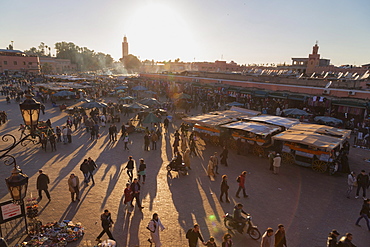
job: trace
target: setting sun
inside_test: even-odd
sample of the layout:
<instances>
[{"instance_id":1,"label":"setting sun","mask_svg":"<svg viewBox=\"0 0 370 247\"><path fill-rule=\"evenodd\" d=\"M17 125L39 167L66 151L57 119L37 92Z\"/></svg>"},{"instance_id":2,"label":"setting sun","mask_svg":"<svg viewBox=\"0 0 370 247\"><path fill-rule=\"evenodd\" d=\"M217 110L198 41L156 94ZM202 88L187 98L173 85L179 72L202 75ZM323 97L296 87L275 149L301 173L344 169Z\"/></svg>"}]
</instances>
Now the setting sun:
<instances>
[{"instance_id":1,"label":"setting sun","mask_svg":"<svg viewBox=\"0 0 370 247\"><path fill-rule=\"evenodd\" d=\"M145 57L141 57L141 59L151 59L157 56L158 53L163 55L157 60L161 60L175 59L174 55L177 50L185 51L188 57L182 57L183 60L192 60L197 52L197 47L192 30L191 29L181 14L181 13L167 5L154 3L152 3L138 8L136 12L133 12L125 26L124 33L128 36L132 51L129 51L136 55L145 54Z\"/></svg>"}]
</instances>

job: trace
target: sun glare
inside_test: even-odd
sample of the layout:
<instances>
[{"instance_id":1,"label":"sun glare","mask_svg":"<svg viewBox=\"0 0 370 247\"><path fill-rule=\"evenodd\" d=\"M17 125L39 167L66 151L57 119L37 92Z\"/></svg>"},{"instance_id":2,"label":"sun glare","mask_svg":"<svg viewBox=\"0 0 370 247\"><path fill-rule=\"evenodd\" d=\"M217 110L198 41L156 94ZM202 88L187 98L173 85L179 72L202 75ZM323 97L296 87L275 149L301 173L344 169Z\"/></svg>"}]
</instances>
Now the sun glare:
<instances>
[{"instance_id":1,"label":"sun glare","mask_svg":"<svg viewBox=\"0 0 370 247\"><path fill-rule=\"evenodd\" d=\"M153 3L142 7L132 14L129 23L127 23L125 32L129 38L131 44L135 43L135 45L141 54L145 54L146 58L173 59L177 56L184 60L191 60L194 55L197 51L196 44L190 27L188 26L186 21L179 12L169 6L163 4Z\"/></svg>"}]
</instances>

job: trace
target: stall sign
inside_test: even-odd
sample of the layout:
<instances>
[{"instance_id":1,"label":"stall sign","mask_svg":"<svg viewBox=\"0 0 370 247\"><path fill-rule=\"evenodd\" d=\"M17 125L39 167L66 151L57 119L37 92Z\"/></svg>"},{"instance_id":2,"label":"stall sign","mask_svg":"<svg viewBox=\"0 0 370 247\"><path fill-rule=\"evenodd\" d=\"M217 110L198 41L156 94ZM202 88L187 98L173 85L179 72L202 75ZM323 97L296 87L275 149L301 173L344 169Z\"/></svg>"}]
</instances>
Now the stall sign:
<instances>
[{"instance_id":1,"label":"stall sign","mask_svg":"<svg viewBox=\"0 0 370 247\"><path fill-rule=\"evenodd\" d=\"M11 200L1 203L0 204L0 224L13 220L20 217L24 217L25 215L24 205L20 205L14 204Z\"/></svg>"}]
</instances>

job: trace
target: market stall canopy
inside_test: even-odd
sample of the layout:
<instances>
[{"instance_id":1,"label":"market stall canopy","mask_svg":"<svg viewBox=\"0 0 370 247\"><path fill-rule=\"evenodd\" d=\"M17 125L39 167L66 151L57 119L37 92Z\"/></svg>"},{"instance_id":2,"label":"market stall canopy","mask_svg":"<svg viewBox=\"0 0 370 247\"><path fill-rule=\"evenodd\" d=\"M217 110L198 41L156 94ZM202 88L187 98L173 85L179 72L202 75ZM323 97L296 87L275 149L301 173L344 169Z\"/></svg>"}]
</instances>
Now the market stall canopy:
<instances>
[{"instance_id":1,"label":"market stall canopy","mask_svg":"<svg viewBox=\"0 0 370 247\"><path fill-rule=\"evenodd\" d=\"M287 129L288 129L300 123L298 119L287 118L283 117L268 115L260 115L262 116L258 116L249 118L244 118L245 120L261 122L267 123L279 126L284 127Z\"/></svg>"},{"instance_id":2,"label":"market stall canopy","mask_svg":"<svg viewBox=\"0 0 370 247\"><path fill-rule=\"evenodd\" d=\"M90 102L90 100L85 98L82 98L77 101L79 102Z\"/></svg>"},{"instance_id":3,"label":"market stall canopy","mask_svg":"<svg viewBox=\"0 0 370 247\"><path fill-rule=\"evenodd\" d=\"M295 131L300 131L313 132L319 134L336 137L339 138L349 138L351 133L351 130L341 129L329 126L322 125L316 124L311 124L301 123L299 124L294 126L290 128L290 130Z\"/></svg>"},{"instance_id":4,"label":"market stall canopy","mask_svg":"<svg viewBox=\"0 0 370 247\"><path fill-rule=\"evenodd\" d=\"M227 117L221 116L220 115L204 114L205 115L200 115L192 117L185 118L181 119L186 122L200 125L204 126L213 127L229 123L233 121L233 120Z\"/></svg>"},{"instance_id":5,"label":"market stall canopy","mask_svg":"<svg viewBox=\"0 0 370 247\"><path fill-rule=\"evenodd\" d=\"M272 137L272 139L281 141L285 141L290 142L302 144L318 148L325 149L328 151L330 151L343 143L343 139L311 132L292 130L287 130Z\"/></svg>"},{"instance_id":6,"label":"market stall canopy","mask_svg":"<svg viewBox=\"0 0 370 247\"><path fill-rule=\"evenodd\" d=\"M128 108L135 109L148 109L149 107L145 105L141 104L137 102L134 103L128 106Z\"/></svg>"},{"instance_id":7,"label":"market stall canopy","mask_svg":"<svg viewBox=\"0 0 370 247\"><path fill-rule=\"evenodd\" d=\"M210 114L223 116L226 117L231 118L229 119L240 120L246 118L255 116L260 115L260 112L255 111L237 107L235 108L242 109L244 110L242 111L236 111L232 108L229 110L222 111L218 111L210 112Z\"/></svg>"},{"instance_id":8,"label":"market stall canopy","mask_svg":"<svg viewBox=\"0 0 370 247\"><path fill-rule=\"evenodd\" d=\"M145 93L152 94L156 94L156 92L152 91L148 90L150 91L145 91Z\"/></svg>"},{"instance_id":9,"label":"market stall canopy","mask_svg":"<svg viewBox=\"0 0 370 247\"><path fill-rule=\"evenodd\" d=\"M183 93L178 93L174 95L174 97L176 100L185 99L191 99L191 96L187 94Z\"/></svg>"},{"instance_id":10,"label":"market stall canopy","mask_svg":"<svg viewBox=\"0 0 370 247\"><path fill-rule=\"evenodd\" d=\"M54 94L52 95L54 96L63 97L75 95L75 93L70 91L60 91Z\"/></svg>"},{"instance_id":11,"label":"market stall canopy","mask_svg":"<svg viewBox=\"0 0 370 247\"><path fill-rule=\"evenodd\" d=\"M233 111L248 115L249 116L256 116L261 115L261 112L260 111L256 111L248 109L235 106L234 106L229 109L231 111Z\"/></svg>"},{"instance_id":12,"label":"market stall canopy","mask_svg":"<svg viewBox=\"0 0 370 247\"><path fill-rule=\"evenodd\" d=\"M127 89L128 87L129 86L122 85L117 87L113 88L116 90L118 90Z\"/></svg>"},{"instance_id":13,"label":"market stall canopy","mask_svg":"<svg viewBox=\"0 0 370 247\"><path fill-rule=\"evenodd\" d=\"M312 114L306 112L306 111L296 108L292 108L288 109L284 109L283 112L285 116L308 116Z\"/></svg>"},{"instance_id":14,"label":"market stall canopy","mask_svg":"<svg viewBox=\"0 0 370 247\"><path fill-rule=\"evenodd\" d=\"M232 102L225 105L229 106L244 106L244 104L237 102L233 101L235 102Z\"/></svg>"},{"instance_id":15,"label":"market stall canopy","mask_svg":"<svg viewBox=\"0 0 370 247\"><path fill-rule=\"evenodd\" d=\"M136 86L132 88L132 90L139 91L144 91L149 90L145 87L140 85L138 86Z\"/></svg>"},{"instance_id":16,"label":"market stall canopy","mask_svg":"<svg viewBox=\"0 0 370 247\"><path fill-rule=\"evenodd\" d=\"M281 127L280 127L273 125L263 123L255 122L251 122L239 121L231 123L223 125L219 126L224 128L241 130L253 133L257 135L265 136L273 133L282 130Z\"/></svg>"},{"instance_id":17,"label":"market stall canopy","mask_svg":"<svg viewBox=\"0 0 370 247\"><path fill-rule=\"evenodd\" d=\"M122 89L121 89L116 91L118 92L116 93L122 93L126 91Z\"/></svg>"},{"instance_id":18,"label":"market stall canopy","mask_svg":"<svg viewBox=\"0 0 370 247\"><path fill-rule=\"evenodd\" d=\"M156 115L151 112L145 117L145 118L142 123L146 124L149 123L160 123L161 121L161 119L156 116Z\"/></svg>"},{"instance_id":19,"label":"market stall canopy","mask_svg":"<svg viewBox=\"0 0 370 247\"><path fill-rule=\"evenodd\" d=\"M87 102L82 104L81 107L89 109L96 108L103 108L107 107L107 104L101 102L91 101L92 102Z\"/></svg>"},{"instance_id":20,"label":"market stall canopy","mask_svg":"<svg viewBox=\"0 0 370 247\"><path fill-rule=\"evenodd\" d=\"M127 97L122 97L118 99L120 100L133 100L136 98L131 96L125 96Z\"/></svg>"},{"instance_id":21,"label":"market stall canopy","mask_svg":"<svg viewBox=\"0 0 370 247\"><path fill-rule=\"evenodd\" d=\"M144 99L143 99L139 101L137 101L141 104L146 105L151 107L152 106L158 106L162 104L156 99L154 98L146 98Z\"/></svg>"},{"instance_id":22,"label":"market stall canopy","mask_svg":"<svg viewBox=\"0 0 370 247\"><path fill-rule=\"evenodd\" d=\"M325 116L318 116L314 118L314 121L319 123L328 124L338 125L343 123L343 121L339 119L331 117Z\"/></svg>"}]
</instances>

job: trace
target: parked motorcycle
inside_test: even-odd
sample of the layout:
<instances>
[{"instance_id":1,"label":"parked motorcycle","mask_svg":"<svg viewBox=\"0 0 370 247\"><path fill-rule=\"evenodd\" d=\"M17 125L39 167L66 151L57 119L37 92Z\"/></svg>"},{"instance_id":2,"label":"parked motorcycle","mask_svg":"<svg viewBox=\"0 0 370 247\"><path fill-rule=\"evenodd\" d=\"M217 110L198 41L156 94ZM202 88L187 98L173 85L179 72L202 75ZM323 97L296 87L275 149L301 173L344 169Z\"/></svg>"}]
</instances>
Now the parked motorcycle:
<instances>
[{"instance_id":1,"label":"parked motorcycle","mask_svg":"<svg viewBox=\"0 0 370 247\"><path fill-rule=\"evenodd\" d=\"M246 218L246 222L243 232L246 232L252 239L256 240L260 239L261 235L260 231L258 230L257 226L253 225L252 220L252 216L250 215L249 214ZM224 223L225 227L229 230L235 230L238 228L238 224L242 224L237 222L233 219L233 216L228 213L226 213L226 214L224 217Z\"/></svg>"},{"instance_id":2,"label":"parked motorcycle","mask_svg":"<svg viewBox=\"0 0 370 247\"><path fill-rule=\"evenodd\" d=\"M188 170L184 163L181 163L181 165L177 165L176 161L176 157L174 157L167 166L166 168L168 172L173 171L177 171L180 175L184 175L184 176L188 174Z\"/></svg>"}]
</instances>

